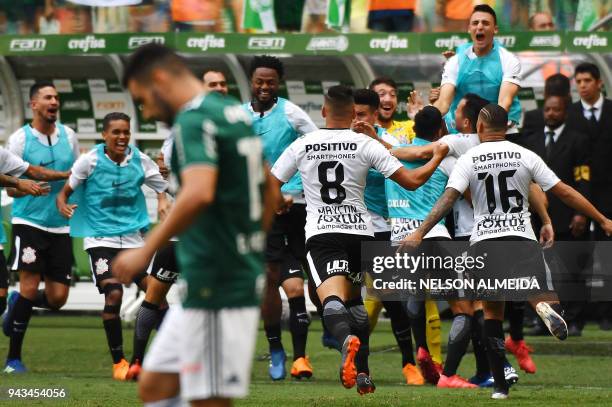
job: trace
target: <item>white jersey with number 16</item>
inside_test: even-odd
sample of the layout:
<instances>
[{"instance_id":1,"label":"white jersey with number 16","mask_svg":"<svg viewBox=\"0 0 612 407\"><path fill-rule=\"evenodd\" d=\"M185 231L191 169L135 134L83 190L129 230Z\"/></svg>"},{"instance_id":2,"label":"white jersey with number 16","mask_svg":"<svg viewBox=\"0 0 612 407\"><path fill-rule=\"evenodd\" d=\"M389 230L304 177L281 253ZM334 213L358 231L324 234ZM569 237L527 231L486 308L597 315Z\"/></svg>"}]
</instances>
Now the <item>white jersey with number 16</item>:
<instances>
[{"instance_id":1,"label":"white jersey with number 16","mask_svg":"<svg viewBox=\"0 0 612 407\"><path fill-rule=\"evenodd\" d=\"M529 187L532 180L541 186L545 192L561 181L538 155L529 150L508 141L484 142L460 156L446 186L463 193L469 186L474 210L474 224L470 241L474 242L482 240L507 236L516 236L536 240L531 224L528 203Z\"/></svg>"},{"instance_id":2,"label":"white jersey with number 16","mask_svg":"<svg viewBox=\"0 0 612 407\"><path fill-rule=\"evenodd\" d=\"M401 167L401 163L394 157L378 142L362 134L356 133L348 129L322 129L307 134L292 143L283 153L272 168L273 176L286 183L298 170L302 178L307 209L306 238L325 233L341 233L373 236L373 230L370 217L364 202L364 191L368 169L373 168L388 178Z\"/></svg>"}]
</instances>

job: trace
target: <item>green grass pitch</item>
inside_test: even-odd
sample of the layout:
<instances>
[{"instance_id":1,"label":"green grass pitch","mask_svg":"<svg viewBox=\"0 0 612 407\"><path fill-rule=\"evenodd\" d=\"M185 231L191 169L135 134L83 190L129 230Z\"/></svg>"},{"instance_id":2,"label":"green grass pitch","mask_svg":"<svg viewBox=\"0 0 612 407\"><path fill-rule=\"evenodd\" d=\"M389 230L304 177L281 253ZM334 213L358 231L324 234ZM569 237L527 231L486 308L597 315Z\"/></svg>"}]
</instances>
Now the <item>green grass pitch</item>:
<instances>
[{"instance_id":1,"label":"green grass pitch","mask_svg":"<svg viewBox=\"0 0 612 407\"><path fill-rule=\"evenodd\" d=\"M249 399L237 401L238 406L412 406L465 406L499 404L510 405L557 406L612 405L612 333L599 331L595 326L588 326L581 338L570 338L562 344L551 338L527 338L536 350L534 357L538 370L535 375L520 374L519 383L512 388L509 401L489 400L490 390L439 390L431 386L412 387L404 385L399 351L395 348L389 324L381 322L372 336L370 364L373 379L377 387L376 393L360 397L355 389L345 390L338 381L339 354L320 345L321 330L320 321L312 322L308 346L308 353L314 368L314 376L311 380L296 381L289 379L282 382L271 382L267 377L266 345L262 329L259 334ZM29 374L16 376L0 375L0 405L87 406L118 406L139 405L136 393L136 384L116 382L111 379L111 364L101 320L90 316L33 316L25 341L24 362L30 370ZM32 400L17 404L5 396L7 388L50 388L65 388L68 394L67 399L54 401ZM467 353L458 373L468 378L474 371L473 354ZM133 330L125 328L124 335L126 353L130 356ZM0 353L6 354L8 339L3 336L0 340ZM290 350L290 337L288 332L283 332L284 345ZM443 323L443 343L448 332L449 323ZM509 360L518 368L512 355Z\"/></svg>"}]
</instances>

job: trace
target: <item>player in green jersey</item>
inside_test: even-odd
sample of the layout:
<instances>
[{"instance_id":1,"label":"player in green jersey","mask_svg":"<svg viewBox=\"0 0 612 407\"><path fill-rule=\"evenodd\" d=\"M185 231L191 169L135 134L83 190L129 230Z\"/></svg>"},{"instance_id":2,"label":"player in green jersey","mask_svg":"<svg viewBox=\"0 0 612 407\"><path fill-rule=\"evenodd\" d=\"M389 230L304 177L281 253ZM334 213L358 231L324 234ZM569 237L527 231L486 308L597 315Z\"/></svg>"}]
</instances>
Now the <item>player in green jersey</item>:
<instances>
[{"instance_id":1,"label":"player in green jersey","mask_svg":"<svg viewBox=\"0 0 612 407\"><path fill-rule=\"evenodd\" d=\"M264 283L262 277L265 235L262 226L268 224L281 198L279 194L266 194L266 203L262 202L264 180L268 175L264 168L260 138L253 134L248 114L232 99L213 92L205 95L202 84L191 72L182 58L163 45L149 44L136 51L126 66L124 84L141 107L144 116L173 124L174 144L172 155L172 172L178 176L181 189L167 218L148 235L144 248L127 252L115 260L114 271L122 281L126 281L149 262L154 253L173 236L178 236L177 255L181 278L179 283L183 296L182 308L174 307L170 310L145 359L139 382L140 396L145 403L159 402L174 403L180 397L194 405L229 405L233 398L247 395L259 313L259 292Z\"/></svg>"}]
</instances>

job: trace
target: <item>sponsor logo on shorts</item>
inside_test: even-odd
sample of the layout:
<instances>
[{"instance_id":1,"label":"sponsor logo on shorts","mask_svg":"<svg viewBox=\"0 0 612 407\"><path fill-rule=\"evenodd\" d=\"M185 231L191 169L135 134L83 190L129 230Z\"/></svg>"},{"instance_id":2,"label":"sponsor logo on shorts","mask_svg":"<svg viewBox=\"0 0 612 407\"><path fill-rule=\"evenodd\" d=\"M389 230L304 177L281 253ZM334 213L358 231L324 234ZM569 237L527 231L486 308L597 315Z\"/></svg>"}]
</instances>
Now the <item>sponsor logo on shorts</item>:
<instances>
[{"instance_id":1,"label":"sponsor logo on shorts","mask_svg":"<svg viewBox=\"0 0 612 407\"><path fill-rule=\"evenodd\" d=\"M371 49L383 49L385 53L395 49L407 49L409 46L409 42L407 38L401 38L396 35L389 35L385 38L374 38L370 40L369 45Z\"/></svg>"},{"instance_id":2,"label":"sponsor logo on shorts","mask_svg":"<svg viewBox=\"0 0 612 407\"><path fill-rule=\"evenodd\" d=\"M97 275L101 275L105 273L109 270L108 259L100 258L96 261L95 266L95 271Z\"/></svg>"},{"instance_id":3,"label":"sponsor logo on shorts","mask_svg":"<svg viewBox=\"0 0 612 407\"><path fill-rule=\"evenodd\" d=\"M606 37L603 37L596 34L592 34L585 37L575 37L573 40L573 45L583 47L587 49L590 49L594 47L608 47L608 42Z\"/></svg>"},{"instance_id":4,"label":"sponsor logo on shorts","mask_svg":"<svg viewBox=\"0 0 612 407\"><path fill-rule=\"evenodd\" d=\"M233 374L229 376L225 381L227 385L238 385L240 384L240 380L238 376L239 375Z\"/></svg>"},{"instance_id":5,"label":"sponsor logo on shorts","mask_svg":"<svg viewBox=\"0 0 612 407\"><path fill-rule=\"evenodd\" d=\"M10 52L31 52L44 51L46 47L47 43L46 39L40 38L21 38L11 40L9 48Z\"/></svg>"},{"instance_id":6,"label":"sponsor logo on shorts","mask_svg":"<svg viewBox=\"0 0 612 407\"><path fill-rule=\"evenodd\" d=\"M162 36L138 36L134 37L130 37L128 41L128 49L132 50L137 48L143 45L150 44L150 43L165 44L165 38Z\"/></svg>"},{"instance_id":7,"label":"sponsor logo on shorts","mask_svg":"<svg viewBox=\"0 0 612 407\"><path fill-rule=\"evenodd\" d=\"M203 51L210 49L225 49L225 38L221 38L211 34L202 37L194 37L188 38L186 44L187 48L199 49Z\"/></svg>"},{"instance_id":8,"label":"sponsor logo on shorts","mask_svg":"<svg viewBox=\"0 0 612 407\"><path fill-rule=\"evenodd\" d=\"M506 35L504 36L497 36L495 37L498 42L503 46L507 48L511 48L515 46L516 44L516 36L512 35Z\"/></svg>"},{"instance_id":9,"label":"sponsor logo on shorts","mask_svg":"<svg viewBox=\"0 0 612 407\"><path fill-rule=\"evenodd\" d=\"M253 50L283 50L286 43L286 39L282 37L251 37L248 41L248 49Z\"/></svg>"},{"instance_id":10,"label":"sponsor logo on shorts","mask_svg":"<svg viewBox=\"0 0 612 407\"><path fill-rule=\"evenodd\" d=\"M168 270L160 267L158 271L155 274L156 278L164 282L171 282L175 281L178 276L178 273L174 271Z\"/></svg>"},{"instance_id":11,"label":"sponsor logo on shorts","mask_svg":"<svg viewBox=\"0 0 612 407\"><path fill-rule=\"evenodd\" d=\"M307 51L337 51L342 52L347 50L349 46L349 41L347 37L342 35L340 36L331 36L315 37L311 38L306 48Z\"/></svg>"},{"instance_id":12,"label":"sponsor logo on shorts","mask_svg":"<svg viewBox=\"0 0 612 407\"><path fill-rule=\"evenodd\" d=\"M21 259L23 263L27 264L31 264L35 262L37 258L36 254L36 250L31 247L25 247L22 252L22 256Z\"/></svg>"},{"instance_id":13,"label":"sponsor logo on shorts","mask_svg":"<svg viewBox=\"0 0 612 407\"><path fill-rule=\"evenodd\" d=\"M90 50L106 49L106 40L102 38L97 38L93 35L89 35L82 39L72 39L68 41L68 48L72 50L76 50L76 49L80 50L84 52L88 52Z\"/></svg>"},{"instance_id":14,"label":"sponsor logo on shorts","mask_svg":"<svg viewBox=\"0 0 612 407\"><path fill-rule=\"evenodd\" d=\"M328 262L326 266L326 270L328 275L347 272L348 270L348 261L346 260L333 260L332 262Z\"/></svg>"},{"instance_id":15,"label":"sponsor logo on shorts","mask_svg":"<svg viewBox=\"0 0 612 407\"><path fill-rule=\"evenodd\" d=\"M557 34L553 35L538 35L533 37L530 42L529 47L559 47L561 44L561 37Z\"/></svg>"}]
</instances>

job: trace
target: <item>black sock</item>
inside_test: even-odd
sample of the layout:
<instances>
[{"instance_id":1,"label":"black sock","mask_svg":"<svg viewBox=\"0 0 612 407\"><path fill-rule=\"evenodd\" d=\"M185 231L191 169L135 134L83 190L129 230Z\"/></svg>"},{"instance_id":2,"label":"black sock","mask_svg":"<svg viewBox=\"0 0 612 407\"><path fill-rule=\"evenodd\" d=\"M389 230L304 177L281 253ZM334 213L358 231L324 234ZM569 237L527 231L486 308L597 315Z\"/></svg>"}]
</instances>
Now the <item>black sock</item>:
<instances>
[{"instance_id":1,"label":"black sock","mask_svg":"<svg viewBox=\"0 0 612 407\"><path fill-rule=\"evenodd\" d=\"M269 349L271 352L274 351L283 350L283 346L281 340L281 328L280 324L270 325L265 325L264 323L264 328L265 332L269 345Z\"/></svg>"},{"instance_id":2,"label":"black sock","mask_svg":"<svg viewBox=\"0 0 612 407\"><path fill-rule=\"evenodd\" d=\"M412 330L417 351L421 347L429 352L426 337L426 324L425 305L424 301L416 300L409 300L406 304L406 308L410 321L410 325Z\"/></svg>"},{"instance_id":3,"label":"black sock","mask_svg":"<svg viewBox=\"0 0 612 407\"><path fill-rule=\"evenodd\" d=\"M52 308L48 302L48 300L44 289L38 289L36 298L33 302L33 306L35 307L47 309L52 309Z\"/></svg>"},{"instance_id":4,"label":"black sock","mask_svg":"<svg viewBox=\"0 0 612 407\"><path fill-rule=\"evenodd\" d=\"M466 314L461 313L454 316L449 334L448 347L446 361L445 361L443 374L448 377L455 375L462 358L465 354L471 338L471 316Z\"/></svg>"},{"instance_id":5,"label":"black sock","mask_svg":"<svg viewBox=\"0 0 612 407\"><path fill-rule=\"evenodd\" d=\"M303 296L288 299L290 312L290 330L292 337L293 351L294 353L293 360L297 360L298 358L305 357L305 351L308 332L308 328L310 323L310 318L306 310L305 297Z\"/></svg>"},{"instance_id":6,"label":"black sock","mask_svg":"<svg viewBox=\"0 0 612 407\"><path fill-rule=\"evenodd\" d=\"M399 301L383 301L383 305L385 308L390 319L392 330L402 355L402 367L409 363L415 365L411 332L410 321Z\"/></svg>"},{"instance_id":7,"label":"black sock","mask_svg":"<svg viewBox=\"0 0 612 407\"><path fill-rule=\"evenodd\" d=\"M164 307L159 309L158 312L158 320L155 328L157 329L158 331L162 323L169 308L168 306L164 306Z\"/></svg>"},{"instance_id":8,"label":"black sock","mask_svg":"<svg viewBox=\"0 0 612 407\"><path fill-rule=\"evenodd\" d=\"M12 324L9 344L8 359L21 359L21 354L23 342L29 321L31 317L33 302L20 295L19 296L15 303L13 310Z\"/></svg>"},{"instance_id":9,"label":"black sock","mask_svg":"<svg viewBox=\"0 0 612 407\"><path fill-rule=\"evenodd\" d=\"M348 311L343 301L339 297L331 296L326 298L323 305L323 318L327 329L336 339L342 347L347 337L351 334L351 329Z\"/></svg>"},{"instance_id":10,"label":"black sock","mask_svg":"<svg viewBox=\"0 0 612 407\"><path fill-rule=\"evenodd\" d=\"M484 314L483 310L476 310L472 318L471 331L473 349L476 362L476 375L482 378L490 375L491 373L490 367L488 361L484 339Z\"/></svg>"},{"instance_id":11,"label":"black sock","mask_svg":"<svg viewBox=\"0 0 612 407\"><path fill-rule=\"evenodd\" d=\"M507 392L509 387L505 379L504 369L504 365L506 361L503 327L502 321L490 319L485 319L486 344L487 354L492 373L495 381L495 388Z\"/></svg>"},{"instance_id":12,"label":"black sock","mask_svg":"<svg viewBox=\"0 0 612 407\"><path fill-rule=\"evenodd\" d=\"M349 315L351 327L351 332L359 338L360 342L360 346L355 358L355 365L358 373L365 373L369 375L369 366L368 362L369 354L369 319L361 298L347 302L346 305Z\"/></svg>"},{"instance_id":13,"label":"black sock","mask_svg":"<svg viewBox=\"0 0 612 407\"><path fill-rule=\"evenodd\" d=\"M510 311L508 315L509 324L510 328L510 335L513 341L523 340L523 328L525 308L525 302L511 302L510 305Z\"/></svg>"},{"instance_id":14,"label":"black sock","mask_svg":"<svg viewBox=\"0 0 612 407\"><path fill-rule=\"evenodd\" d=\"M138 311L136 318L134 334L134 341L133 354L131 363L133 363L137 360L142 363L149 338L152 331L158 323L159 315L159 306L145 301L143 301Z\"/></svg>"},{"instance_id":15,"label":"black sock","mask_svg":"<svg viewBox=\"0 0 612 407\"><path fill-rule=\"evenodd\" d=\"M107 341L112 358L114 364L118 363L124 358L122 334L121 320L118 315L116 318L105 320L103 320L103 323L107 338Z\"/></svg>"},{"instance_id":16,"label":"black sock","mask_svg":"<svg viewBox=\"0 0 612 407\"><path fill-rule=\"evenodd\" d=\"M6 296L2 296L1 298L0 296L0 315L3 314L6 308L7 302L7 298Z\"/></svg>"}]
</instances>

